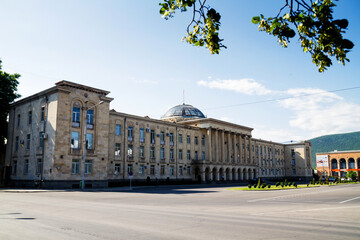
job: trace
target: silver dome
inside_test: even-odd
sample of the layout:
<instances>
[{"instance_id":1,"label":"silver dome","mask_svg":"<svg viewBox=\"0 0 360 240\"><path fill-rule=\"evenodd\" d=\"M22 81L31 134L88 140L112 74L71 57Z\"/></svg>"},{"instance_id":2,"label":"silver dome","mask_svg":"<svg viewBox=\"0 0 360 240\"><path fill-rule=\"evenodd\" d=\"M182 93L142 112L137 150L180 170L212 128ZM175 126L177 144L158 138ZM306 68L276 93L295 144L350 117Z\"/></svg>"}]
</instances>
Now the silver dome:
<instances>
[{"instance_id":1,"label":"silver dome","mask_svg":"<svg viewBox=\"0 0 360 240\"><path fill-rule=\"evenodd\" d=\"M164 120L170 119L179 120L184 120L198 118L206 118L204 114L198 109L194 107L191 105L185 104L181 104L183 105L178 105L171 108L162 116L163 121Z\"/></svg>"}]
</instances>

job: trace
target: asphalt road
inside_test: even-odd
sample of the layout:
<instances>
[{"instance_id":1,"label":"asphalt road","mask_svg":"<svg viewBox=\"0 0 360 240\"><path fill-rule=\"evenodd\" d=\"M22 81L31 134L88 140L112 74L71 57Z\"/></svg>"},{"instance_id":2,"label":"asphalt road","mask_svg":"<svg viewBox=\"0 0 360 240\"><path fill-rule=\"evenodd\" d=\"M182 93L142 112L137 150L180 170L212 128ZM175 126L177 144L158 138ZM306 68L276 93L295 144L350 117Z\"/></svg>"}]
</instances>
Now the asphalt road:
<instances>
[{"instance_id":1,"label":"asphalt road","mask_svg":"<svg viewBox=\"0 0 360 240\"><path fill-rule=\"evenodd\" d=\"M276 191L254 192L227 190L227 187L212 187L200 188L182 187L168 188L164 187L137 189L131 192L122 191L114 192L101 191L91 192L62 191L26 192L16 192L0 191L0 239L123 239L129 240L136 239L277 239L360 239L360 184L353 185L327 186L315 188Z\"/></svg>"}]
</instances>

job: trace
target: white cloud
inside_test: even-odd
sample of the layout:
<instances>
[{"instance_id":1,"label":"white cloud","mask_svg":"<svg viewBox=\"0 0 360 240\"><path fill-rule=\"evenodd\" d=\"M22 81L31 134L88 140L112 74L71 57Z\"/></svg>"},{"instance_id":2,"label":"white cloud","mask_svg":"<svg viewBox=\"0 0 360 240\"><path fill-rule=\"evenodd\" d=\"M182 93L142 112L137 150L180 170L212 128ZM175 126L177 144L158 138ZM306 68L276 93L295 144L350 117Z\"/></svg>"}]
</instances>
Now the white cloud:
<instances>
[{"instance_id":1,"label":"white cloud","mask_svg":"<svg viewBox=\"0 0 360 240\"><path fill-rule=\"evenodd\" d=\"M135 80L136 83L141 84L152 85L156 85L160 83L158 81L154 81L146 79L141 79L143 80Z\"/></svg>"},{"instance_id":2,"label":"white cloud","mask_svg":"<svg viewBox=\"0 0 360 240\"><path fill-rule=\"evenodd\" d=\"M214 88L224 90L228 90L249 95L264 95L269 94L274 92L270 90L266 88L266 87L252 79L250 79L244 78L246 79L232 80L221 80L203 81L203 80L198 82L198 85L203 86L210 88Z\"/></svg>"}]
</instances>

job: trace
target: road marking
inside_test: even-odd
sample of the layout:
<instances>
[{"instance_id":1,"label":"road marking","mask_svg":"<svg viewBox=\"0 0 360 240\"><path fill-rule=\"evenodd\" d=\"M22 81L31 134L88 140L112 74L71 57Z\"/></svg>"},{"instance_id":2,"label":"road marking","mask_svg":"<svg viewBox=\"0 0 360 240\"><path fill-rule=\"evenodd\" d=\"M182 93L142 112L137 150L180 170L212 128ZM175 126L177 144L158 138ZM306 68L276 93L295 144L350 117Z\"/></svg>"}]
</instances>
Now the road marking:
<instances>
[{"instance_id":1,"label":"road marking","mask_svg":"<svg viewBox=\"0 0 360 240\"><path fill-rule=\"evenodd\" d=\"M357 197L350 199L340 202L338 203L340 204L348 202L353 200L358 199L360 198L360 196L358 197Z\"/></svg>"}]
</instances>

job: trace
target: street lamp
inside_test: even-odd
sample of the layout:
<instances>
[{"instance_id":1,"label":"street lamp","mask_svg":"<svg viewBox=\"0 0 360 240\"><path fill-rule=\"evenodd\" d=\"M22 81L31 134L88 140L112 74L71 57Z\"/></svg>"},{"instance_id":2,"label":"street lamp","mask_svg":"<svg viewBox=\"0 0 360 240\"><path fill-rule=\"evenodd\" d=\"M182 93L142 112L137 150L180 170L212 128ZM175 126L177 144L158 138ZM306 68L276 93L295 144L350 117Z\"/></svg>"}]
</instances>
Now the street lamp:
<instances>
[{"instance_id":1,"label":"street lamp","mask_svg":"<svg viewBox=\"0 0 360 240\"><path fill-rule=\"evenodd\" d=\"M88 110L90 110L103 103L105 101L100 101L100 102L90 107L85 107L84 112L85 110L85 114L84 131L83 140L84 142L83 147L84 145L83 152L81 168L82 170L81 176L82 178L81 181L81 189L84 190L85 186L85 182L84 178L85 172L85 163L87 147L86 141L87 129L87 125L86 118ZM86 103L87 105L87 102Z\"/></svg>"}]
</instances>

